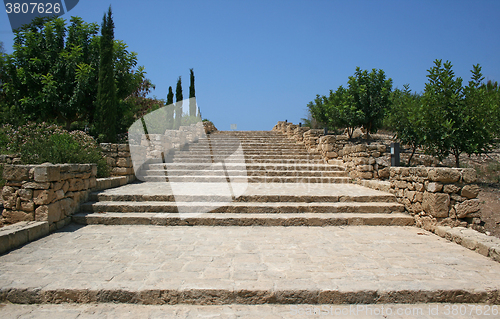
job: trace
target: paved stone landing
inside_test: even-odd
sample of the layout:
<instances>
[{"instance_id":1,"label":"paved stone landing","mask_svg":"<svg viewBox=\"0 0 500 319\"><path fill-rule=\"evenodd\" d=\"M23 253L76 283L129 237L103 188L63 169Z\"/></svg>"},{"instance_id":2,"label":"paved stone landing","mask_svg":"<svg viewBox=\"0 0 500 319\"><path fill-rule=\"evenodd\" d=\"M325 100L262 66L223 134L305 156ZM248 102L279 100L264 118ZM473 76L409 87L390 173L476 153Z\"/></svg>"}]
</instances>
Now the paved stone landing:
<instances>
[{"instance_id":1,"label":"paved stone landing","mask_svg":"<svg viewBox=\"0 0 500 319\"><path fill-rule=\"evenodd\" d=\"M367 305L225 305L200 306L196 305L150 305L110 304L88 304L32 305L0 304L0 314L6 318L73 319L96 318L100 319L105 318L110 319L163 318L187 319L210 318L230 319L243 318L275 319L284 318L340 318L349 319L382 318L405 319L450 319L495 318L496 309L489 305L479 304L389 304ZM484 315L485 311L491 315Z\"/></svg>"},{"instance_id":2,"label":"paved stone landing","mask_svg":"<svg viewBox=\"0 0 500 319\"><path fill-rule=\"evenodd\" d=\"M101 302L113 302L147 304L289 304L404 303L450 302L483 303L500 303L500 264L469 250L423 230L411 227L364 226L352 227L202 227L114 226L95 225L82 227L72 226L0 257L0 300L16 303Z\"/></svg>"}]
</instances>

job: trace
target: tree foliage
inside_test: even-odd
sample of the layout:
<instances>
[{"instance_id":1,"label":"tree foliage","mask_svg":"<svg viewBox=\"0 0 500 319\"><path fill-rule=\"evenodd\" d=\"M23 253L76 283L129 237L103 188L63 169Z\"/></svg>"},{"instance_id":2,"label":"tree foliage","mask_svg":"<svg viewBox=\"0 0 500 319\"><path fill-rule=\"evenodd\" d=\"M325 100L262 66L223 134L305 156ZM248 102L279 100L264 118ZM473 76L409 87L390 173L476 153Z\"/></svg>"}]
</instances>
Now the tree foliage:
<instances>
[{"instance_id":1,"label":"tree foliage","mask_svg":"<svg viewBox=\"0 0 500 319\"><path fill-rule=\"evenodd\" d=\"M181 126L181 122L183 109L183 99L182 86L181 77L179 76L176 87L176 91L175 98L176 96L175 111L175 128L177 128Z\"/></svg>"},{"instance_id":2,"label":"tree foliage","mask_svg":"<svg viewBox=\"0 0 500 319\"><path fill-rule=\"evenodd\" d=\"M98 83L96 119L96 124L97 131L101 140L107 142L116 142L116 136L117 108L116 86L114 74L114 61L113 57L114 47L114 23L112 17L111 7L109 7L107 15L104 15L101 29L100 48L99 74Z\"/></svg>"},{"instance_id":3,"label":"tree foliage","mask_svg":"<svg viewBox=\"0 0 500 319\"><path fill-rule=\"evenodd\" d=\"M381 70L374 69L369 73L357 67L354 76L349 77L348 85L347 89L341 86L334 92L331 89L329 97L317 95L315 100L308 103L307 107L312 118L323 126L331 128L346 128L349 137L352 137L353 132L356 127L361 126L365 127L368 132L374 132L381 126L386 110L390 104L389 98L392 88L392 80L385 77L385 73Z\"/></svg>"},{"instance_id":4,"label":"tree foliage","mask_svg":"<svg viewBox=\"0 0 500 319\"><path fill-rule=\"evenodd\" d=\"M407 165L411 165L411 161L417 149L423 146L424 142L424 132L422 124L422 96L416 93L412 93L408 84L405 84L403 90L397 89L392 92L391 97L391 106L387 115L387 121L390 128L395 132L395 136L402 144L410 146L412 152L408 160Z\"/></svg>"},{"instance_id":5,"label":"tree foliage","mask_svg":"<svg viewBox=\"0 0 500 319\"><path fill-rule=\"evenodd\" d=\"M62 18L40 19L15 31L13 54L4 55L0 62L0 78L3 84L0 90L3 99L0 103L0 120L4 123L20 124L30 121L45 121L62 123L68 130L74 122L86 123L92 130L94 123L97 102L100 62L100 45L99 26L94 23L87 23L78 17L72 17L68 26ZM130 112L131 103L121 103L130 95L137 91L144 81L145 72L142 67L137 67L137 54L127 50L127 46L121 41L113 39L112 62L113 68L110 81L113 77L117 87L115 98L118 107L115 112L117 117L116 122L120 123L124 115Z\"/></svg>"},{"instance_id":6,"label":"tree foliage","mask_svg":"<svg viewBox=\"0 0 500 319\"><path fill-rule=\"evenodd\" d=\"M195 78L193 69L191 67L190 72L190 77L189 96L189 100L190 98L189 105L189 115L193 117L197 116L196 115L196 104L194 99L190 99L195 97Z\"/></svg>"}]
</instances>

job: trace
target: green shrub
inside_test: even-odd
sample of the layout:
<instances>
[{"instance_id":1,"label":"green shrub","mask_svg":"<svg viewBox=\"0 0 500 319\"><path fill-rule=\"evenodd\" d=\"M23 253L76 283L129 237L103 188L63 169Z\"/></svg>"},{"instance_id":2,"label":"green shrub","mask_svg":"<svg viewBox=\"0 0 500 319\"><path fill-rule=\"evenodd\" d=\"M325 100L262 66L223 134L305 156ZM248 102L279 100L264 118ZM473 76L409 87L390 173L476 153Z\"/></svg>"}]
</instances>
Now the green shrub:
<instances>
[{"instance_id":1,"label":"green shrub","mask_svg":"<svg viewBox=\"0 0 500 319\"><path fill-rule=\"evenodd\" d=\"M109 168L99 146L92 137L81 131L75 131L69 132L56 125L44 123L30 123L16 128L10 125L4 125L1 130L0 136L7 136L7 143L4 152L11 153L16 153L20 155L22 164L41 164L47 162L55 164L62 163L93 163L97 164L98 170L98 177L104 177L109 176Z\"/></svg>"}]
</instances>

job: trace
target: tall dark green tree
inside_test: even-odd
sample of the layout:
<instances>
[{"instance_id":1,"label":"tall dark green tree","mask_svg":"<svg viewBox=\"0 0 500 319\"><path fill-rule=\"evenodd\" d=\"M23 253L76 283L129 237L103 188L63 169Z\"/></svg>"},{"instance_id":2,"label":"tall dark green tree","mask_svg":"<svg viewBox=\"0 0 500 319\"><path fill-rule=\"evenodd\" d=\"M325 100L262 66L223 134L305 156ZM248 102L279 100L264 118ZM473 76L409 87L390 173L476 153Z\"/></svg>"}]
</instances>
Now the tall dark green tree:
<instances>
[{"instance_id":1,"label":"tall dark green tree","mask_svg":"<svg viewBox=\"0 0 500 319\"><path fill-rule=\"evenodd\" d=\"M176 129L180 127L181 125L182 118L183 102L182 86L181 77L179 76L176 87L176 91L175 98L176 96L175 113L175 127Z\"/></svg>"},{"instance_id":2,"label":"tall dark green tree","mask_svg":"<svg viewBox=\"0 0 500 319\"><path fill-rule=\"evenodd\" d=\"M107 142L115 142L116 138L117 109L116 88L114 73L114 63L113 59L114 47L114 23L112 17L111 5L107 14L104 15L101 29L100 48L99 75L98 84L96 117L97 129L101 140Z\"/></svg>"},{"instance_id":3,"label":"tall dark green tree","mask_svg":"<svg viewBox=\"0 0 500 319\"><path fill-rule=\"evenodd\" d=\"M174 107L175 107L173 99L174 99L174 95L173 93L172 86L169 86L169 90L167 95L166 106L166 121L167 121L166 125L167 129L172 129L174 125Z\"/></svg>"},{"instance_id":4,"label":"tall dark green tree","mask_svg":"<svg viewBox=\"0 0 500 319\"><path fill-rule=\"evenodd\" d=\"M196 98L195 97L195 78L193 69L191 67L190 72L190 78L189 97L190 101L189 102L189 115L193 117L196 116L196 104L194 99L192 101L191 98Z\"/></svg>"}]
</instances>

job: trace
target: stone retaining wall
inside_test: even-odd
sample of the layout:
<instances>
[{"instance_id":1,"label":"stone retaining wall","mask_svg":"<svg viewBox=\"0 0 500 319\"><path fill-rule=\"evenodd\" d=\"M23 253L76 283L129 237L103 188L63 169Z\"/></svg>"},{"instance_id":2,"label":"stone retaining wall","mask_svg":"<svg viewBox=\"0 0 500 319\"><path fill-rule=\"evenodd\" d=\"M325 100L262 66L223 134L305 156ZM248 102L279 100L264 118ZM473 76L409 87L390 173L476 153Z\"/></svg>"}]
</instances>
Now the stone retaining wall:
<instances>
[{"instance_id":1,"label":"stone retaining wall","mask_svg":"<svg viewBox=\"0 0 500 319\"><path fill-rule=\"evenodd\" d=\"M342 160L351 178L359 180L362 179L376 179L387 180L389 176L390 156L387 152L387 146L382 144L368 144L364 141L355 142L350 140L344 135L324 135L324 130L318 129L311 129L307 127L300 127L292 123L280 121L273 129L275 131L280 131L288 137L304 145L310 153L320 153L326 162Z\"/></svg>"},{"instance_id":2,"label":"stone retaining wall","mask_svg":"<svg viewBox=\"0 0 500 319\"><path fill-rule=\"evenodd\" d=\"M390 167L390 192L396 195L400 203L404 204L407 211L414 216L417 225L431 231L435 225L448 226L465 226L469 225L474 229L482 231L480 215L480 203L477 197L480 190L478 186L474 184L477 180L475 169L463 168L406 167Z\"/></svg>"},{"instance_id":3,"label":"stone retaining wall","mask_svg":"<svg viewBox=\"0 0 500 319\"><path fill-rule=\"evenodd\" d=\"M102 150L108 164L111 170L111 176L126 176L129 182L135 178L133 166L130 152L130 148L128 144L121 144L101 143L100 146Z\"/></svg>"},{"instance_id":4,"label":"stone retaining wall","mask_svg":"<svg viewBox=\"0 0 500 319\"><path fill-rule=\"evenodd\" d=\"M24 221L48 221L50 232L60 228L71 222L71 215L79 209L80 204L87 200L90 190L96 186L97 164L60 164L54 165L49 163L40 165L16 165L6 164L4 168L3 177L6 181L2 195L4 203L4 209L2 213L0 223L4 225L9 225Z\"/></svg>"},{"instance_id":5,"label":"stone retaining wall","mask_svg":"<svg viewBox=\"0 0 500 319\"><path fill-rule=\"evenodd\" d=\"M337 153L340 155L348 172L351 178L356 179L385 179L389 178L389 170L390 162L384 156L386 152L386 146L378 144L359 144L355 145L347 145Z\"/></svg>"}]
</instances>

